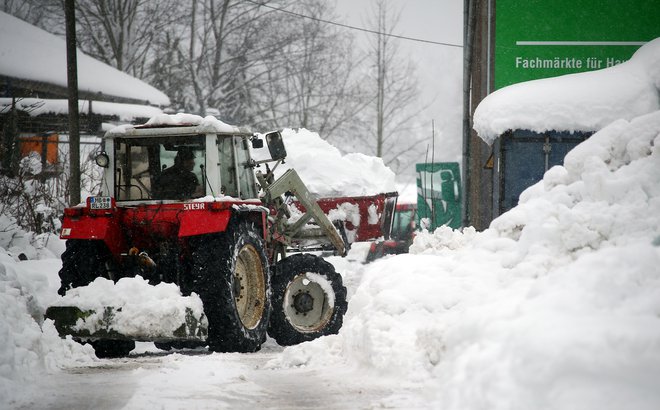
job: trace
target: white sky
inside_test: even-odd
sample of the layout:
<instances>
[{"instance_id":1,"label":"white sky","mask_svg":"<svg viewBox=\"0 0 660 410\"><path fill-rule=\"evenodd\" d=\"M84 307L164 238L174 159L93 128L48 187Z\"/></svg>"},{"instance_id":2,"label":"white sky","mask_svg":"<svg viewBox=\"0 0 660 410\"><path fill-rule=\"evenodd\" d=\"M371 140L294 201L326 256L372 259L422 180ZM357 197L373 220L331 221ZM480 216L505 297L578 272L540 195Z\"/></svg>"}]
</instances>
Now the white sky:
<instances>
[{"instance_id":1,"label":"white sky","mask_svg":"<svg viewBox=\"0 0 660 410\"><path fill-rule=\"evenodd\" d=\"M422 105L432 102L431 107L419 118L420 124L428 124L424 131L431 135L431 120L435 121L436 137L440 137L436 142L436 157L441 161L460 161L461 146L462 80L462 48L450 47L404 40L399 40L399 49L417 63L418 80L421 89ZM463 39L463 0L387 0L393 10L401 9L401 14L396 34L433 41L462 45ZM338 15L345 20L340 23L367 28L373 0L336 0ZM355 31L357 40L364 45L373 34Z\"/></svg>"}]
</instances>

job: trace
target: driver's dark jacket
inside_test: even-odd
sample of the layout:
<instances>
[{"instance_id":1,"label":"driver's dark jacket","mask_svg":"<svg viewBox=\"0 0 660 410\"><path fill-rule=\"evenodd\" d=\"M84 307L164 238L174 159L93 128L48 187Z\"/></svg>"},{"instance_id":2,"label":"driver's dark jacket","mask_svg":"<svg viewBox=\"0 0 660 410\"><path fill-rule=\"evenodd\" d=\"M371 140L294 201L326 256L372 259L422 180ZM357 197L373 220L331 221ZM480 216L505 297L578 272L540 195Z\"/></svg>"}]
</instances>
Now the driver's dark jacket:
<instances>
[{"instance_id":1,"label":"driver's dark jacket","mask_svg":"<svg viewBox=\"0 0 660 410\"><path fill-rule=\"evenodd\" d=\"M188 199L192 197L199 183L196 175L192 172L186 170L179 166L175 165L164 170L156 180L153 196L156 199Z\"/></svg>"}]
</instances>

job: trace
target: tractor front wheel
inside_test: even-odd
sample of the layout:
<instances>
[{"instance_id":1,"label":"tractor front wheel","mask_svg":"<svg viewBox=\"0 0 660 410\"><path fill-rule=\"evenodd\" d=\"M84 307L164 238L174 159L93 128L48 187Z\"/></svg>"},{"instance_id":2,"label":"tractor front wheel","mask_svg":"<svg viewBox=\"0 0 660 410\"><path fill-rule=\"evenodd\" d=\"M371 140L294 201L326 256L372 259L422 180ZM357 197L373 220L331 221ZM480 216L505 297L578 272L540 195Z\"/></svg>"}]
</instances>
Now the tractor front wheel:
<instances>
[{"instance_id":1,"label":"tractor front wheel","mask_svg":"<svg viewBox=\"0 0 660 410\"><path fill-rule=\"evenodd\" d=\"M344 315L347 309L346 289L343 285L341 276L337 273L332 265L319 257L307 254L296 254L282 260L275 267L275 272L272 279L273 285L273 310L268 330L268 334L275 339L278 344L288 346L312 340L325 335L337 334L342 325Z\"/></svg>"}]
</instances>

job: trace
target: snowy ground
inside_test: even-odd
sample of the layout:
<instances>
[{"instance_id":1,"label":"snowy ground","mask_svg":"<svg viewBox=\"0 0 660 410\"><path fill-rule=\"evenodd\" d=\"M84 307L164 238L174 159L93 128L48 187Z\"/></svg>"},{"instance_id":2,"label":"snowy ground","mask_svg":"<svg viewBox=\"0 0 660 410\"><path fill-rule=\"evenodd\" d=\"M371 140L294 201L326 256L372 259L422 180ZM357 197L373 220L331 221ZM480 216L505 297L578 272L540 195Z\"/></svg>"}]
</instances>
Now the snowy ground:
<instances>
[{"instance_id":1,"label":"snowy ground","mask_svg":"<svg viewBox=\"0 0 660 410\"><path fill-rule=\"evenodd\" d=\"M264 364L281 354L281 348L270 345L253 355L229 354L213 354L197 351L171 353L151 352L133 355L128 358L113 360L103 365L67 369L56 377L31 387L39 393L15 407L23 409L54 409L88 408L117 409L184 408L207 409L302 409L319 408L326 409L411 408L411 403L420 403L420 390L402 387L396 379L385 379L376 375L366 378L354 379L355 371L352 367L338 366L328 370L300 368L284 370L264 368ZM393 391L398 393L398 397L391 396Z\"/></svg>"},{"instance_id":2,"label":"snowy ground","mask_svg":"<svg viewBox=\"0 0 660 410\"><path fill-rule=\"evenodd\" d=\"M304 365L281 366L283 349L270 338L260 352L252 354L231 354L209 353L206 349L184 350L164 352L157 349L150 343L139 343L128 359L98 360L77 351L78 362L61 363L45 373L40 369L23 379L30 382L21 385L18 390L6 391L4 397L10 399L0 407L23 409L119 408L140 409L150 408L245 409L261 408L272 409L304 409L313 408L336 409L399 408L424 407L425 391L419 383L403 383L399 378L360 368L358 364L338 362L328 367L312 367ZM57 272L61 264L56 258L21 262L15 266L41 284L41 293L45 300L55 301L58 282ZM331 258L343 271L349 287L354 291L364 269L360 262L366 255L365 244L357 244L348 259ZM15 389L20 383L11 383Z\"/></svg>"},{"instance_id":3,"label":"snowy ground","mask_svg":"<svg viewBox=\"0 0 660 410\"><path fill-rule=\"evenodd\" d=\"M120 360L97 360L88 349L58 338L48 321L40 327L33 317L56 297L58 260L49 259L18 263L0 251L0 307L2 311L0 326L0 408L107 407L113 408L178 407L217 408L381 408L496 409L655 409L660 408L660 267L660 111L630 121L618 120L570 152L563 167L552 168L541 182L524 192L517 207L495 220L486 232L441 230L418 235L410 254L391 257L362 266L359 246L348 259L330 258L348 285L349 308L340 334L285 349L270 344L255 355L193 353L143 354Z\"/></svg>"}]
</instances>

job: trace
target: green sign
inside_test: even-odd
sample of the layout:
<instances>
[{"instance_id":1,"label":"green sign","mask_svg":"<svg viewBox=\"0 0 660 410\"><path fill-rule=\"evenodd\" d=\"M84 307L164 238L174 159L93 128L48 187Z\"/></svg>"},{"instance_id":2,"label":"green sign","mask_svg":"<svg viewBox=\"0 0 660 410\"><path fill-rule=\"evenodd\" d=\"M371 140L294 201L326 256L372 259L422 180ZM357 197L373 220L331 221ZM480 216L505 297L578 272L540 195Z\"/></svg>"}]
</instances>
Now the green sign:
<instances>
[{"instance_id":1,"label":"green sign","mask_svg":"<svg viewBox=\"0 0 660 410\"><path fill-rule=\"evenodd\" d=\"M417 180L417 210L418 226L433 231L439 226L446 225L455 229L461 227L460 168L457 162L449 163L432 163L416 164Z\"/></svg>"},{"instance_id":2,"label":"green sign","mask_svg":"<svg viewBox=\"0 0 660 410\"><path fill-rule=\"evenodd\" d=\"M627 61L641 45L660 36L660 0L495 0L495 39L494 80L495 89L519 82L605 68Z\"/></svg>"}]
</instances>

